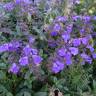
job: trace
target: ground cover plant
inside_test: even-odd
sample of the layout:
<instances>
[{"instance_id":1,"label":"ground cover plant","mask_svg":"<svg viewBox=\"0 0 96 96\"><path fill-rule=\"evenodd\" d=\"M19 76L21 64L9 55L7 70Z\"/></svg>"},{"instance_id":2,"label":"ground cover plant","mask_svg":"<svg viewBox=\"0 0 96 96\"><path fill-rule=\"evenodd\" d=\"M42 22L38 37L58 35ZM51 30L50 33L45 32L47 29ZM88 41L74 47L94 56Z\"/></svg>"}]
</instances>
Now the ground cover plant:
<instances>
[{"instance_id":1,"label":"ground cover plant","mask_svg":"<svg viewBox=\"0 0 96 96\"><path fill-rule=\"evenodd\" d=\"M1 0L0 3L0 96L96 96L96 37L96 10L95 12L96 6L96 0Z\"/></svg>"}]
</instances>

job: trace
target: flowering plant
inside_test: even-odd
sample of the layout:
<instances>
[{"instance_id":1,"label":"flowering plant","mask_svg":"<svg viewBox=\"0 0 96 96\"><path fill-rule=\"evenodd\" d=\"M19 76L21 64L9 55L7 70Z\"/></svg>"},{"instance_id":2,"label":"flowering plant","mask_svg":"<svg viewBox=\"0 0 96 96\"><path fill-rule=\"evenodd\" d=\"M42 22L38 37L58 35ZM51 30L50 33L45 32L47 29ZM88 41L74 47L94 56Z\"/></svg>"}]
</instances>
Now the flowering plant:
<instances>
[{"instance_id":1,"label":"flowering plant","mask_svg":"<svg viewBox=\"0 0 96 96\"><path fill-rule=\"evenodd\" d=\"M90 96L96 94L96 79L95 75L96 71L96 48L95 40L96 33L95 35L96 27L96 13L95 9L94 4L96 4L95 0L91 1L89 0L83 1L85 0L1 0L0 3L0 96L47 96L51 94L54 96L57 95L64 94L64 96Z\"/></svg>"}]
</instances>

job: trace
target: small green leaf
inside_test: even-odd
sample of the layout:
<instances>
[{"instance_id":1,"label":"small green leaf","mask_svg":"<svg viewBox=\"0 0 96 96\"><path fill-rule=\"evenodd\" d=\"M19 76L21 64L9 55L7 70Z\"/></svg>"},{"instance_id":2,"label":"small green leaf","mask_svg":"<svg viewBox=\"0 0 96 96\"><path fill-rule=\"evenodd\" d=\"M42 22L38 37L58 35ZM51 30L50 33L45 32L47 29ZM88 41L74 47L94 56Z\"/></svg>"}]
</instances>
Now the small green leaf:
<instances>
[{"instance_id":1,"label":"small green leaf","mask_svg":"<svg viewBox=\"0 0 96 96\"><path fill-rule=\"evenodd\" d=\"M70 94L66 94L63 96L72 96Z\"/></svg>"},{"instance_id":2,"label":"small green leaf","mask_svg":"<svg viewBox=\"0 0 96 96\"><path fill-rule=\"evenodd\" d=\"M0 72L0 80L3 79L7 78L6 77L6 76L5 72L1 71Z\"/></svg>"},{"instance_id":3,"label":"small green leaf","mask_svg":"<svg viewBox=\"0 0 96 96\"><path fill-rule=\"evenodd\" d=\"M24 96L30 96L32 95L28 92L24 92Z\"/></svg>"},{"instance_id":4,"label":"small green leaf","mask_svg":"<svg viewBox=\"0 0 96 96\"><path fill-rule=\"evenodd\" d=\"M96 81L94 80L93 80L94 92L96 95Z\"/></svg>"},{"instance_id":5,"label":"small green leaf","mask_svg":"<svg viewBox=\"0 0 96 96\"><path fill-rule=\"evenodd\" d=\"M47 96L47 92L39 92L35 94L33 95L35 96Z\"/></svg>"},{"instance_id":6,"label":"small green leaf","mask_svg":"<svg viewBox=\"0 0 96 96\"><path fill-rule=\"evenodd\" d=\"M9 92L5 95L8 96L13 96L12 93Z\"/></svg>"},{"instance_id":7,"label":"small green leaf","mask_svg":"<svg viewBox=\"0 0 96 96\"><path fill-rule=\"evenodd\" d=\"M21 92L16 95L17 96L31 96L31 93L24 91L26 92Z\"/></svg>"},{"instance_id":8,"label":"small green leaf","mask_svg":"<svg viewBox=\"0 0 96 96\"><path fill-rule=\"evenodd\" d=\"M5 63L0 63L0 69L6 69L6 67L7 67Z\"/></svg>"},{"instance_id":9,"label":"small green leaf","mask_svg":"<svg viewBox=\"0 0 96 96\"><path fill-rule=\"evenodd\" d=\"M8 93L8 91L4 86L0 84L0 92L0 96L3 96L1 94L6 94L7 91Z\"/></svg>"}]
</instances>

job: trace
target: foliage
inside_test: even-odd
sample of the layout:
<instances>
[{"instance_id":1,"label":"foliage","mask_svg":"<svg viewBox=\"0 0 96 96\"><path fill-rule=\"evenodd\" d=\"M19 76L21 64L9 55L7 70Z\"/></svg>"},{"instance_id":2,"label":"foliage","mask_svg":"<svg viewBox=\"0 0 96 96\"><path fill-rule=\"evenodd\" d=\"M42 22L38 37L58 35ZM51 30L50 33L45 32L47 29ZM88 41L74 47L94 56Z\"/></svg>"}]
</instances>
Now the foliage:
<instances>
[{"instance_id":1,"label":"foliage","mask_svg":"<svg viewBox=\"0 0 96 96\"><path fill-rule=\"evenodd\" d=\"M0 3L0 96L48 96L52 93L55 96L57 91L60 96L60 92L66 96L95 96L96 94L96 53L95 55L96 49L96 32L95 34L96 28L96 13L95 9L96 9L95 3L96 5L96 0L61 0L1 0ZM72 31L71 38L73 39L77 37L78 38L79 38L78 34L78 30L80 31L82 24L83 26L88 25L85 29L89 28L90 29L85 35L86 38L89 33L91 37L92 38L88 41L88 45L90 42L91 48L84 48L87 46L86 44L78 47L74 46L80 50L80 52L87 50L87 53L91 58L93 55L94 59L92 57L91 64L89 58L86 58L88 59L83 61L86 63L81 64L82 59L82 55L80 58L81 53L76 52L76 50L71 54L72 56L72 64L68 64L68 66L63 59L63 63L59 62L60 63L55 63L58 65L55 70L56 71L52 70L54 63L57 59L62 61L61 57L57 54L58 49L65 46L66 37L68 34L62 39L60 37L63 32L61 31L61 25L63 31L67 28L69 28L70 29L66 31L70 31L71 26L73 28ZM81 20L76 20L78 21L74 22L74 16L81 17L79 18L84 18L85 21ZM51 33L54 28L54 27L57 22L60 23L60 26L56 25L57 26L55 31L59 33ZM67 46L69 42L66 42L66 46L68 49L71 45ZM88 20L88 18L91 18L91 24ZM66 20L67 17L67 24L65 21L61 22L63 21L61 20ZM68 1L70 1L68 6L67 6ZM83 25L82 23L83 21L85 25ZM79 28L75 27L77 26L81 27ZM87 15L89 17L86 19ZM55 43L57 44L55 47ZM65 40L64 42L63 39ZM63 52L62 50L61 53Z\"/></svg>"}]
</instances>

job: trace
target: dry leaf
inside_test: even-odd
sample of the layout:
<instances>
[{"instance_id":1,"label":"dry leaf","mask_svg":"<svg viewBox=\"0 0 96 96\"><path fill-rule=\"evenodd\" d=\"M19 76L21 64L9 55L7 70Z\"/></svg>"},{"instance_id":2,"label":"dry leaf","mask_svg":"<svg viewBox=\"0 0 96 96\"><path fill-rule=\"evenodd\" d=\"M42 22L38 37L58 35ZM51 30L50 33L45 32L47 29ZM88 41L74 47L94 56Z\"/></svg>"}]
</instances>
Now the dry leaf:
<instances>
[{"instance_id":1,"label":"dry leaf","mask_svg":"<svg viewBox=\"0 0 96 96\"><path fill-rule=\"evenodd\" d=\"M56 89L54 90L55 89L51 89L49 95L50 96L64 96L63 93Z\"/></svg>"}]
</instances>

